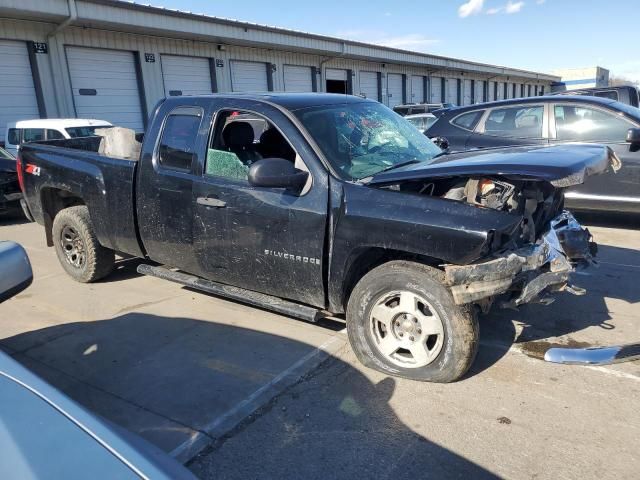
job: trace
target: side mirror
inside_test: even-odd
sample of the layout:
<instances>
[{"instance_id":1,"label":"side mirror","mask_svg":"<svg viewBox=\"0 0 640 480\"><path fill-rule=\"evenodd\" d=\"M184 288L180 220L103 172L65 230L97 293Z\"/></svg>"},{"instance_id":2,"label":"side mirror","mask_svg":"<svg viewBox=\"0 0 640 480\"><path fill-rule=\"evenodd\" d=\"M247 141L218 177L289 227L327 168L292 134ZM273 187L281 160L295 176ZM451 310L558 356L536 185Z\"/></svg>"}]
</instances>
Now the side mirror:
<instances>
[{"instance_id":1,"label":"side mirror","mask_svg":"<svg viewBox=\"0 0 640 480\"><path fill-rule=\"evenodd\" d=\"M630 151L634 152L640 150L640 128L631 128L627 131L626 142L630 144Z\"/></svg>"},{"instance_id":2,"label":"side mirror","mask_svg":"<svg viewBox=\"0 0 640 480\"><path fill-rule=\"evenodd\" d=\"M446 152L449 148L449 142L445 137L437 136L432 138L431 137L432 142L442 150Z\"/></svg>"},{"instance_id":3,"label":"side mirror","mask_svg":"<svg viewBox=\"0 0 640 480\"><path fill-rule=\"evenodd\" d=\"M285 188L297 191L301 191L308 179L308 172L297 169L291 161L279 158L267 158L258 161L251 165L248 174L248 180L250 185L258 187Z\"/></svg>"},{"instance_id":4,"label":"side mirror","mask_svg":"<svg viewBox=\"0 0 640 480\"><path fill-rule=\"evenodd\" d=\"M3 273L0 276L0 303L10 298L25 289L31 284L33 277L32 269L27 254L23 247L14 242L6 241L0 242L0 271Z\"/></svg>"}]
</instances>

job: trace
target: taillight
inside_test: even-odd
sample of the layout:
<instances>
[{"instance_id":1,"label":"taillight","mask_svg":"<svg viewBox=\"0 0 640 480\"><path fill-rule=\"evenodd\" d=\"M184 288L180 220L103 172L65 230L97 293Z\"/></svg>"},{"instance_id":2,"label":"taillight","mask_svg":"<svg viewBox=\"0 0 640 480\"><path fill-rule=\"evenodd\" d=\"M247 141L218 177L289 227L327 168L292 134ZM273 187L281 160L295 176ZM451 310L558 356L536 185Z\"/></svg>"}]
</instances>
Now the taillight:
<instances>
[{"instance_id":1,"label":"taillight","mask_svg":"<svg viewBox=\"0 0 640 480\"><path fill-rule=\"evenodd\" d=\"M23 168L22 161L20 153L19 152L16 158L16 168L19 186L24 195L25 189L24 185Z\"/></svg>"}]
</instances>

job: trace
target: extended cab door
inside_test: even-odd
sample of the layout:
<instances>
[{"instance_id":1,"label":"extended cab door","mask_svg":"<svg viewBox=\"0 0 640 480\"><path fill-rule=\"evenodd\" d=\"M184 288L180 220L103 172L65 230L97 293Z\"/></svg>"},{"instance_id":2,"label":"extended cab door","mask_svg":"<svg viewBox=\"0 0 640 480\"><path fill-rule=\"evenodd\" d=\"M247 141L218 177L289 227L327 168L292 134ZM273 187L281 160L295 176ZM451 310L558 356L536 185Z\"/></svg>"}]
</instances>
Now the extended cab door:
<instances>
[{"instance_id":1,"label":"extended cab door","mask_svg":"<svg viewBox=\"0 0 640 480\"><path fill-rule=\"evenodd\" d=\"M543 102L539 103L528 103L516 105L508 105L490 109L479 122L473 134L468 138L466 148L483 148L530 145L548 145L548 117L545 113L547 108Z\"/></svg>"},{"instance_id":2,"label":"extended cab door","mask_svg":"<svg viewBox=\"0 0 640 480\"><path fill-rule=\"evenodd\" d=\"M194 181L192 204L194 253L199 275L212 280L317 306L325 306L325 291L323 277L328 197L328 175L294 123L277 108L263 103L240 99L215 99L212 126L206 155L199 157L198 174ZM278 188L252 187L248 181L248 171L251 164L268 157L273 158L285 158L310 173L309 181L301 193Z\"/></svg>"},{"instance_id":3,"label":"extended cab door","mask_svg":"<svg viewBox=\"0 0 640 480\"><path fill-rule=\"evenodd\" d=\"M622 168L617 172L610 171L602 175L591 176L584 184L572 188L565 195L569 208L576 208L630 212L640 212L640 151L634 151L626 141L627 130L631 128L638 128L640 125L614 111L592 104L569 102L563 102L559 100L553 106L552 112L551 129L552 143L576 142L597 143L609 146L622 161Z\"/></svg>"},{"instance_id":4,"label":"extended cab door","mask_svg":"<svg viewBox=\"0 0 640 480\"><path fill-rule=\"evenodd\" d=\"M194 258L192 226L193 216L193 198L192 191L194 175L193 170L200 160L206 148L208 127L202 124L205 120L205 109L201 106L190 104L187 100L184 106L163 105L156 116L157 119L146 134L147 138L138 168L137 189L137 214L139 234L148 257L157 262L188 271L193 272L196 263ZM154 145L152 139L157 139Z\"/></svg>"}]
</instances>

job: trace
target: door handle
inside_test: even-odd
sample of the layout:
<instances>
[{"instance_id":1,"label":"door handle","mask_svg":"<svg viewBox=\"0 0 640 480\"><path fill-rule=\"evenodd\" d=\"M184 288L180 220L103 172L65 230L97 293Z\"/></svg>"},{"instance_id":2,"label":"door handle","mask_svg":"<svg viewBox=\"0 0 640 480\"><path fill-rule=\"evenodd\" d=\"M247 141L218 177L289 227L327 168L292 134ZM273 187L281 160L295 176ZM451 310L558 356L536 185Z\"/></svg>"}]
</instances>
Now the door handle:
<instances>
[{"instance_id":1,"label":"door handle","mask_svg":"<svg viewBox=\"0 0 640 480\"><path fill-rule=\"evenodd\" d=\"M208 207L221 208L226 207L226 202L214 197L198 197L197 199L197 203L204 206Z\"/></svg>"}]
</instances>

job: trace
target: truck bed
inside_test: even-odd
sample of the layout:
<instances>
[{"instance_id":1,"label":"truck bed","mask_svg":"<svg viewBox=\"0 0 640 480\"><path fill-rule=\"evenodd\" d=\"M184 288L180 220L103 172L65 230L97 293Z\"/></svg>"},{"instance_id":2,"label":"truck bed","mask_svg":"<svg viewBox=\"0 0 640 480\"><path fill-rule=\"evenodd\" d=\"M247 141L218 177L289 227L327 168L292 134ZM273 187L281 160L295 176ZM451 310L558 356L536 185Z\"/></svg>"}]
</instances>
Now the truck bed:
<instances>
[{"instance_id":1,"label":"truck bed","mask_svg":"<svg viewBox=\"0 0 640 480\"><path fill-rule=\"evenodd\" d=\"M88 137L66 140L58 140L40 143L25 144L21 147L20 156L23 165L25 194L33 216L37 222L50 227L54 213L43 207L43 200L49 196L55 198L56 202L44 202L47 206L53 204L63 208L74 203L79 199L88 206L91 212L96 234L101 244L118 252L136 256L144 255L136 233L135 216L135 199L134 190L137 161L104 156L97 153L100 143L100 137ZM28 166L33 165L39 167L34 169Z\"/></svg>"}]
</instances>

